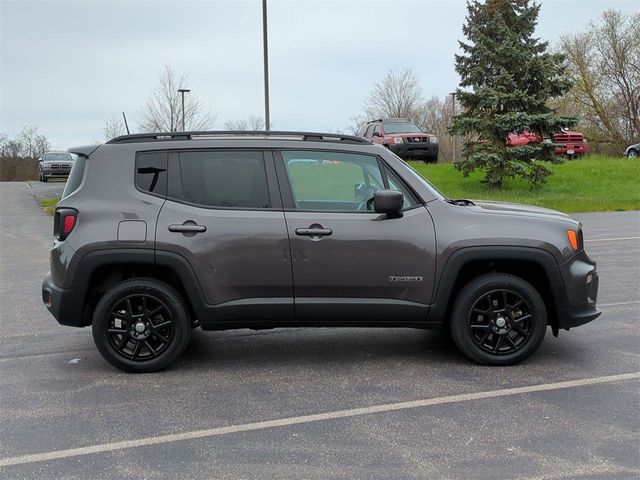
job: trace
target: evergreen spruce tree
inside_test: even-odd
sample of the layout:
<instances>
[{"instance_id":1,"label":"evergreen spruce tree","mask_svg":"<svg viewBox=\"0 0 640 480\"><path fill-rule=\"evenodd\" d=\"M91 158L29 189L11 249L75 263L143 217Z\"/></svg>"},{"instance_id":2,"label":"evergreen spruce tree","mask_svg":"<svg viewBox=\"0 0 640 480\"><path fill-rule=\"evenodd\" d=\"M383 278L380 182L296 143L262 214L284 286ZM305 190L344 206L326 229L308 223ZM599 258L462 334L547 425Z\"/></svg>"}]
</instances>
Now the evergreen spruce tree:
<instances>
[{"instance_id":1,"label":"evergreen spruce tree","mask_svg":"<svg viewBox=\"0 0 640 480\"><path fill-rule=\"evenodd\" d=\"M495 188L501 188L506 177L520 177L526 179L534 186L542 186L550 172L541 161L561 162L563 158L553 155L554 145L544 141L562 129L575 124L576 118L560 116L548 106L548 99L563 95L572 86L566 74L563 55L546 52L549 44L533 37L540 8L538 4L529 0L470 0L467 4L468 13L463 29L469 43L459 42L463 54L455 56L456 70L461 78L460 88L455 92L463 112L453 118L450 134L466 136L462 161L457 162L456 167L466 176L477 169L485 172L484 182ZM523 146L506 146L507 134L529 132L539 135L540 141Z\"/></svg>"}]
</instances>

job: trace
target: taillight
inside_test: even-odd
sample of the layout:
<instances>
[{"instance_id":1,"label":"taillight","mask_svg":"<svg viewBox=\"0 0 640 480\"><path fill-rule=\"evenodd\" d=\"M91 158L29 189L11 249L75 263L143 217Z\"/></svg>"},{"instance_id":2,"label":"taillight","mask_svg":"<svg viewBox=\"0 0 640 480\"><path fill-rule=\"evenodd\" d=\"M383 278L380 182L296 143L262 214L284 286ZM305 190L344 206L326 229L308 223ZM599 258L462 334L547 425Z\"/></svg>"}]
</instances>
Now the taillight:
<instances>
[{"instance_id":1,"label":"taillight","mask_svg":"<svg viewBox=\"0 0 640 480\"><path fill-rule=\"evenodd\" d=\"M54 237L60 241L65 240L73 230L77 222L78 211L74 209L61 207L56 210L54 220Z\"/></svg>"}]
</instances>

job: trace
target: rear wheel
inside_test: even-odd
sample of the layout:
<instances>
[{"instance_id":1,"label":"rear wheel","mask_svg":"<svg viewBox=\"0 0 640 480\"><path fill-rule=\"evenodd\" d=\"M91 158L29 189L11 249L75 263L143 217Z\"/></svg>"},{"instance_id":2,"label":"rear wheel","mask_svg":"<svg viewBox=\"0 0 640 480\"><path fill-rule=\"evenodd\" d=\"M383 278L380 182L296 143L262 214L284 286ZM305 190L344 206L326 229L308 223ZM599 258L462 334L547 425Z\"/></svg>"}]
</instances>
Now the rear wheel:
<instances>
[{"instance_id":1,"label":"rear wheel","mask_svg":"<svg viewBox=\"0 0 640 480\"><path fill-rule=\"evenodd\" d=\"M92 331L95 344L105 359L113 365L126 371L138 373L153 372L165 368L177 358L185 348L189 340L192 326L187 310L181 297L173 288L166 284L152 279L134 279L121 282L105 293L98 303L93 316Z\"/></svg>"},{"instance_id":2,"label":"rear wheel","mask_svg":"<svg viewBox=\"0 0 640 480\"><path fill-rule=\"evenodd\" d=\"M454 303L450 326L452 337L460 350L466 357L476 362L487 365L510 365L523 361L534 353L540 345L546 332L547 322L547 313L543 299L533 286L521 278L513 275L501 273L493 273L480 276L465 285Z\"/></svg>"},{"instance_id":3,"label":"rear wheel","mask_svg":"<svg viewBox=\"0 0 640 480\"><path fill-rule=\"evenodd\" d=\"M627 155L628 158L637 158L639 154L635 149L630 149Z\"/></svg>"}]
</instances>

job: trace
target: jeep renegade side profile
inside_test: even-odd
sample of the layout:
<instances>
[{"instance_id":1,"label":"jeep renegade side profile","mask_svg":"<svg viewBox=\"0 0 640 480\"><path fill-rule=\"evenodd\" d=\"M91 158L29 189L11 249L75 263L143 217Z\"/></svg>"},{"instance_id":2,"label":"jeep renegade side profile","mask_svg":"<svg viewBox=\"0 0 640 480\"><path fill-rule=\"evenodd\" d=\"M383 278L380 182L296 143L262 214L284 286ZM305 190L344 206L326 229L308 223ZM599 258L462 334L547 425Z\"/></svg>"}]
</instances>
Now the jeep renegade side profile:
<instances>
[{"instance_id":1,"label":"jeep renegade side profile","mask_svg":"<svg viewBox=\"0 0 640 480\"><path fill-rule=\"evenodd\" d=\"M537 350L549 325L555 334L588 322L601 315L596 305L599 274L584 250L581 225L564 214L547 209L510 204L448 199L389 150L359 137L291 132L190 132L184 133L129 135L115 138L102 145L70 149L78 156L54 216L54 243L50 256L50 271L42 285L43 302L60 324L79 327L91 326L97 349L112 364L129 372L154 372L171 364L187 346L193 326L206 330L315 326L447 328L464 356L483 365L509 365L524 360Z\"/></svg>"}]
</instances>

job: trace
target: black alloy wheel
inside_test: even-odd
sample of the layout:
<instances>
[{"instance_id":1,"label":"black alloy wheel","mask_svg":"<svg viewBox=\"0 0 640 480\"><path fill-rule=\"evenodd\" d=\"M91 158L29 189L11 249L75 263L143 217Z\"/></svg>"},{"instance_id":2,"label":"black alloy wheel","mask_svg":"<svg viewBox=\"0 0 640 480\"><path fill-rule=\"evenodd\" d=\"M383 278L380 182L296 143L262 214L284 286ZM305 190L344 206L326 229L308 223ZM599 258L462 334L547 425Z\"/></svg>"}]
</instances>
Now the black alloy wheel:
<instances>
[{"instance_id":1,"label":"black alloy wheel","mask_svg":"<svg viewBox=\"0 0 640 480\"><path fill-rule=\"evenodd\" d=\"M127 297L118 303L112 311L108 333L109 339L113 348L123 357L136 361L142 361L159 356L164 352L172 340L174 335L173 320L172 315L162 301L153 295L143 294L135 294Z\"/></svg>"},{"instance_id":2,"label":"black alloy wheel","mask_svg":"<svg viewBox=\"0 0 640 480\"><path fill-rule=\"evenodd\" d=\"M547 308L540 294L530 283L515 275L503 273L490 273L478 276L462 287L454 303L450 319L450 329L453 340L464 355L475 362L486 365L511 365L525 360L537 350L544 338L547 326Z\"/></svg>"},{"instance_id":3,"label":"black alloy wheel","mask_svg":"<svg viewBox=\"0 0 640 480\"><path fill-rule=\"evenodd\" d=\"M470 333L478 346L485 351L492 354L501 355L509 354L523 347L531 336L533 324L535 320L525 299L517 293L506 289L496 289L482 296L474 303L468 317Z\"/></svg>"},{"instance_id":4,"label":"black alloy wheel","mask_svg":"<svg viewBox=\"0 0 640 480\"><path fill-rule=\"evenodd\" d=\"M175 289L166 283L146 278L135 278L117 283L100 298L93 315L92 330L95 344L103 357L113 365L126 371L138 373L155 372L168 366L183 352L190 338L192 327L192 322L183 299Z\"/></svg>"}]
</instances>

